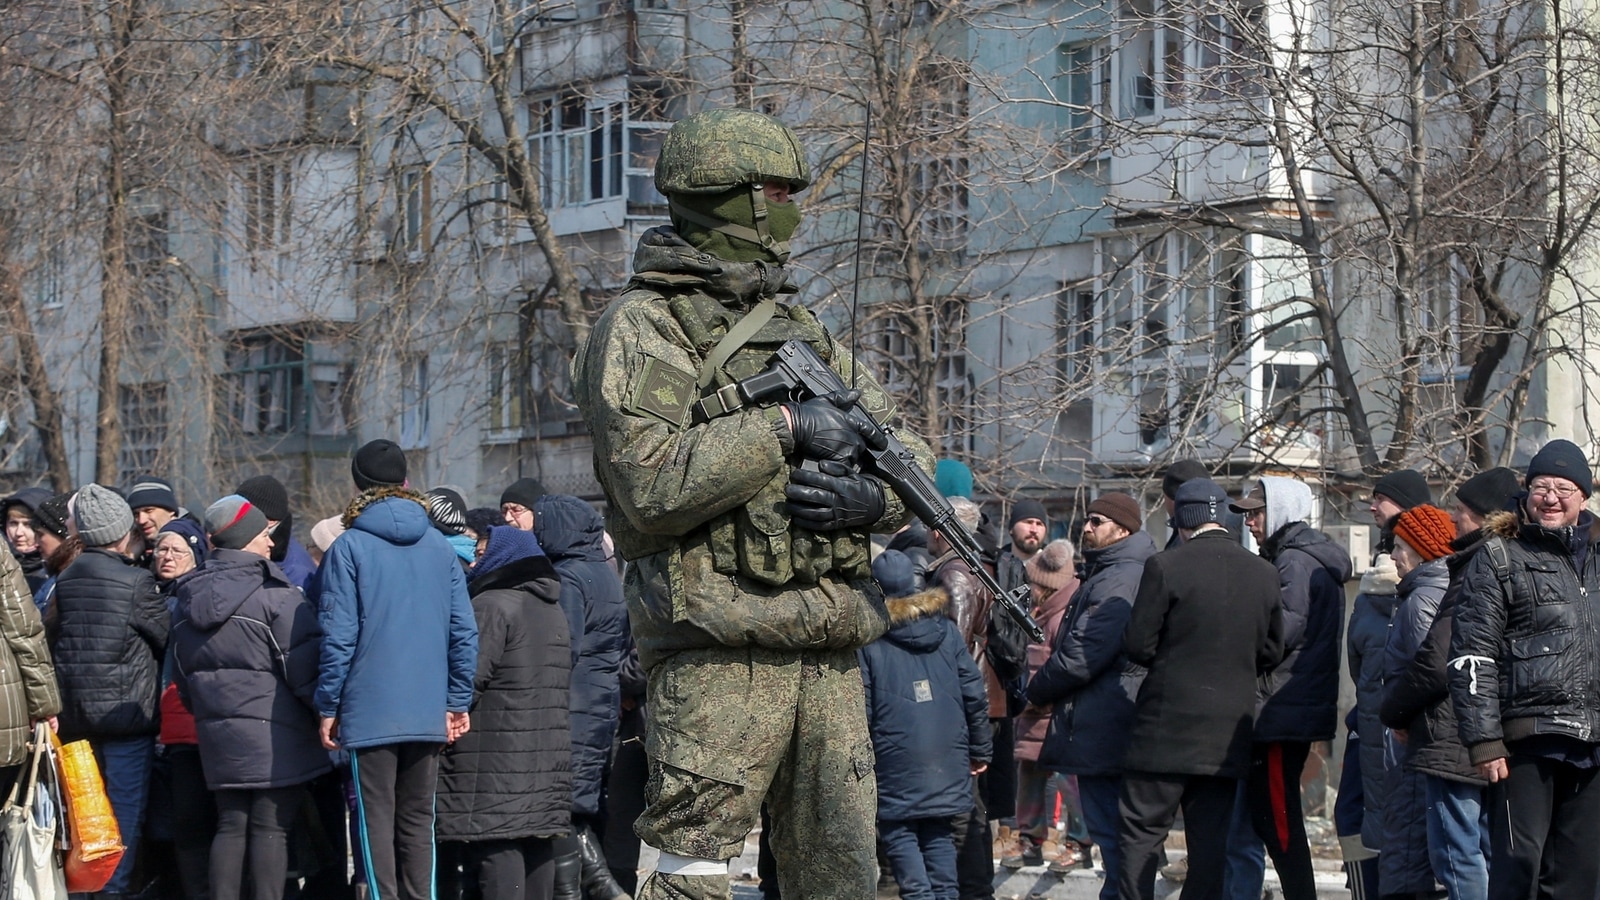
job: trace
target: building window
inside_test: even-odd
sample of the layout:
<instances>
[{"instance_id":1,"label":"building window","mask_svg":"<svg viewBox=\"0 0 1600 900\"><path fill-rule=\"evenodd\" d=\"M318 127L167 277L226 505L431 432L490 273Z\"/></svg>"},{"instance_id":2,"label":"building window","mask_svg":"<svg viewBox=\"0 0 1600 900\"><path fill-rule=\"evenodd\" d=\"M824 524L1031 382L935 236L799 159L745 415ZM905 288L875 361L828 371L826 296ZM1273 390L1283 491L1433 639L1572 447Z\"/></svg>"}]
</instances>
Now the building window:
<instances>
[{"instance_id":1,"label":"building window","mask_svg":"<svg viewBox=\"0 0 1600 900\"><path fill-rule=\"evenodd\" d=\"M400 400L401 406L400 443L403 448L425 447L428 441L429 423L429 366L427 355L417 354L402 357L400 361Z\"/></svg>"},{"instance_id":2,"label":"building window","mask_svg":"<svg viewBox=\"0 0 1600 900\"><path fill-rule=\"evenodd\" d=\"M417 165L401 168L398 179L397 204L398 230L396 234L397 249L409 252L421 252L430 249L431 203L431 172L426 166Z\"/></svg>"},{"instance_id":3,"label":"building window","mask_svg":"<svg viewBox=\"0 0 1600 900\"><path fill-rule=\"evenodd\" d=\"M1057 99L1063 111L1061 122L1065 147L1071 155L1080 156L1098 152L1102 144L1104 120L1109 109L1111 80L1111 57L1105 42L1085 42L1066 45L1059 49L1060 69L1057 80Z\"/></svg>"},{"instance_id":4,"label":"building window","mask_svg":"<svg viewBox=\"0 0 1600 900\"><path fill-rule=\"evenodd\" d=\"M1086 384L1093 374L1093 356L1095 325L1094 291L1064 286L1056 295L1056 343L1057 351L1056 368L1063 389L1070 391L1073 386Z\"/></svg>"},{"instance_id":5,"label":"building window","mask_svg":"<svg viewBox=\"0 0 1600 900\"><path fill-rule=\"evenodd\" d=\"M40 256L33 276L34 294L38 308L42 310L59 310L64 304L64 286L66 269L64 252L59 244L53 242Z\"/></svg>"},{"instance_id":6,"label":"building window","mask_svg":"<svg viewBox=\"0 0 1600 900\"><path fill-rule=\"evenodd\" d=\"M163 470L164 466L159 465L162 449L169 430L167 387L163 381L143 384L123 384L118 387L118 408L123 440L119 453L119 483L128 483L139 474Z\"/></svg>"},{"instance_id":7,"label":"building window","mask_svg":"<svg viewBox=\"0 0 1600 900\"><path fill-rule=\"evenodd\" d=\"M243 173L245 209L244 233L246 250L252 255L287 243L290 236L293 185L291 167L286 160L253 159L245 163ZM252 257L251 264L253 270L256 261Z\"/></svg>"},{"instance_id":8,"label":"building window","mask_svg":"<svg viewBox=\"0 0 1600 900\"><path fill-rule=\"evenodd\" d=\"M507 341L490 344L485 354L486 378L488 389L488 405L487 428L492 431L500 431L521 429L525 423L526 391L527 379L523 377L526 370L526 357L518 341Z\"/></svg>"},{"instance_id":9,"label":"building window","mask_svg":"<svg viewBox=\"0 0 1600 900\"><path fill-rule=\"evenodd\" d=\"M1223 9L1214 8L1199 18L1197 42L1196 79L1198 100L1217 101L1257 96L1263 91L1265 41L1263 30L1263 7L1258 4L1235 4Z\"/></svg>"},{"instance_id":10,"label":"building window","mask_svg":"<svg viewBox=\"0 0 1600 900\"><path fill-rule=\"evenodd\" d=\"M133 218L128 235L126 265L130 278L128 337L134 348L145 348L158 345L167 338L169 233L165 213L157 213Z\"/></svg>"},{"instance_id":11,"label":"building window","mask_svg":"<svg viewBox=\"0 0 1600 900\"><path fill-rule=\"evenodd\" d=\"M348 432L347 395L348 367L331 347L291 334L257 334L235 338L226 349L227 370L222 380L226 388L229 424L242 435L311 434L321 436L339 436Z\"/></svg>"},{"instance_id":12,"label":"building window","mask_svg":"<svg viewBox=\"0 0 1600 900\"><path fill-rule=\"evenodd\" d=\"M684 94L665 84L656 82L636 81L628 85L626 192L630 207L664 208L667 200L655 188L653 175L662 142L672 123L683 117L687 112Z\"/></svg>"},{"instance_id":13,"label":"building window","mask_svg":"<svg viewBox=\"0 0 1600 900\"><path fill-rule=\"evenodd\" d=\"M544 179L544 195L547 206L568 206L621 197L623 189L623 170L624 104L620 102L596 102L575 93L534 101L529 108L533 134L529 137L529 152L539 163Z\"/></svg>"},{"instance_id":14,"label":"building window","mask_svg":"<svg viewBox=\"0 0 1600 900\"><path fill-rule=\"evenodd\" d=\"M872 327L876 332L870 339L869 354L885 388L902 405L900 414L903 421L927 424L941 436L936 449L940 454L967 458L974 450L974 392L965 345L967 302L965 297L944 297L935 299L937 321L932 324L932 392L923 376L928 360L920 360L914 335L918 330L903 311L886 311L877 317Z\"/></svg>"}]
</instances>

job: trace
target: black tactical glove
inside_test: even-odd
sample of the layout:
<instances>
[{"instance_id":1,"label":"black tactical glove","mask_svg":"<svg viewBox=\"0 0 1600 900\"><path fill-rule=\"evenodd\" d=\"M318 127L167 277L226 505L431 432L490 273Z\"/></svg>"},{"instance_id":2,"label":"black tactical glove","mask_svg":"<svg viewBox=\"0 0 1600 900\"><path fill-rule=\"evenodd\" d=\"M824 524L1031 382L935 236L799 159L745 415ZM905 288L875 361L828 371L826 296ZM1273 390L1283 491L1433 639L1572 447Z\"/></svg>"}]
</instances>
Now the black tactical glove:
<instances>
[{"instance_id":1,"label":"black tactical glove","mask_svg":"<svg viewBox=\"0 0 1600 900\"><path fill-rule=\"evenodd\" d=\"M832 460L849 463L854 462L870 443L876 449L882 449L883 441L872 429L850 418L847 412L859 399L860 391L846 390L827 394L801 402L785 404L792 418L790 429L796 454L818 460Z\"/></svg>"},{"instance_id":2,"label":"black tactical glove","mask_svg":"<svg viewBox=\"0 0 1600 900\"><path fill-rule=\"evenodd\" d=\"M813 531L832 531L870 526L883 516L885 509L884 485L876 477L855 472L839 462L824 461L818 464L820 471L798 468L791 472L789 484L785 488L788 512L796 525Z\"/></svg>"}]
</instances>

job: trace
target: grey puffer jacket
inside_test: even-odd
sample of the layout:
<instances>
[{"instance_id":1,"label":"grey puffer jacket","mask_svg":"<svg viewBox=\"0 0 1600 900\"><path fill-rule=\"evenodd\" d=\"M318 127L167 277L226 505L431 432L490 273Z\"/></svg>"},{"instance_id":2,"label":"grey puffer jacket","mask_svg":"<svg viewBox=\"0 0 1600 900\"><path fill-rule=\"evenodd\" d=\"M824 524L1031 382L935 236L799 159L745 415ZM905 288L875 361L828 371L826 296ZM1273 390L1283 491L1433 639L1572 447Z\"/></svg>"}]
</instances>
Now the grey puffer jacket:
<instances>
[{"instance_id":1,"label":"grey puffer jacket","mask_svg":"<svg viewBox=\"0 0 1600 900\"><path fill-rule=\"evenodd\" d=\"M1380 891L1385 895L1404 894L1411 895L1434 890L1436 886L1428 851L1426 794L1423 775L1403 764L1410 748L1391 735L1385 734L1385 743L1382 851L1379 862ZM1401 680L1432 625L1449 581L1446 561L1442 558L1420 564L1401 578L1384 653L1384 685Z\"/></svg>"},{"instance_id":2,"label":"grey puffer jacket","mask_svg":"<svg viewBox=\"0 0 1600 900\"><path fill-rule=\"evenodd\" d=\"M1397 598L1393 595L1363 593L1357 596L1348 626L1347 647L1349 671L1356 687L1356 717L1360 748L1359 759L1363 795L1362 844L1370 850L1381 850L1384 788L1385 731L1379 716L1383 695L1383 664L1388 632Z\"/></svg>"},{"instance_id":3,"label":"grey puffer jacket","mask_svg":"<svg viewBox=\"0 0 1600 900\"><path fill-rule=\"evenodd\" d=\"M238 550L217 549L203 566L179 578L174 589L174 680L186 706L193 712L203 771L210 790L252 790L299 785L331 769L328 755L319 742L318 720L310 702L315 691L322 634L315 607L277 564L262 556Z\"/></svg>"},{"instance_id":4,"label":"grey puffer jacket","mask_svg":"<svg viewBox=\"0 0 1600 900\"><path fill-rule=\"evenodd\" d=\"M1350 578L1352 566L1348 552L1325 534L1298 520L1283 525L1262 545L1262 556L1272 562L1279 572L1284 638L1284 659L1264 677L1255 728L1255 741L1311 742L1333 739L1337 728L1341 630L1345 597L1342 584ZM1270 478L1263 481L1289 482L1303 489L1303 484L1286 479ZM1267 497L1271 505L1276 487L1268 486Z\"/></svg>"},{"instance_id":5,"label":"grey puffer jacket","mask_svg":"<svg viewBox=\"0 0 1600 900\"><path fill-rule=\"evenodd\" d=\"M1466 565L1483 541L1482 532L1476 531L1458 538L1451 546L1457 551L1445 559L1451 579L1433 622L1415 657L1400 676L1386 681L1381 717L1387 727L1408 729L1406 766L1420 772L1451 780L1480 785L1487 784L1478 774L1459 738L1456 714L1449 695L1448 672L1449 651L1454 629L1454 610L1459 603L1462 575Z\"/></svg>"},{"instance_id":6,"label":"grey puffer jacket","mask_svg":"<svg viewBox=\"0 0 1600 900\"><path fill-rule=\"evenodd\" d=\"M571 754L568 703L570 664L567 621L559 605L560 583L548 557L528 554L475 577L468 583L480 639L470 731L445 750L440 760L436 831L440 840L462 841L509 839L565 833L571 828Z\"/></svg>"},{"instance_id":7,"label":"grey puffer jacket","mask_svg":"<svg viewBox=\"0 0 1600 900\"><path fill-rule=\"evenodd\" d=\"M64 704L59 724L62 739L133 737L158 733L158 699L161 686L160 672L170 625L167 606L150 571L106 548L87 548L57 579L54 600L54 626L51 636L51 650Z\"/></svg>"}]
</instances>

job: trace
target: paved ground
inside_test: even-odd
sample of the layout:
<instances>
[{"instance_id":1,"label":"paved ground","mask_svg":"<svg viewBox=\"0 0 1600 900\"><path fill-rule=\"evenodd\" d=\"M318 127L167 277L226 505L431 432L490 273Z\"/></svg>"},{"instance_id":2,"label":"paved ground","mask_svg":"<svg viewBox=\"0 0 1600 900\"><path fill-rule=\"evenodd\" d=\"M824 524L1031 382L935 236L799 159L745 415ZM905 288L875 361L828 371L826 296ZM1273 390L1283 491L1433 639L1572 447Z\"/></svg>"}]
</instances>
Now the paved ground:
<instances>
[{"instance_id":1,"label":"paved ground","mask_svg":"<svg viewBox=\"0 0 1600 900\"><path fill-rule=\"evenodd\" d=\"M1102 884L1101 869L1092 871L1080 869L1066 875L1051 874L1042 866L1024 868L1013 873L997 867L995 894L997 900L1096 900ZM752 833L742 856L730 862L730 874L733 879L733 897L737 900L759 900L760 894L756 884L757 837ZM1319 859L1314 861L1318 869L1317 876L1319 900L1348 900L1349 894L1336 861ZM1181 900L1181 886L1159 879L1156 886L1156 900ZM1266 875L1266 889L1273 898L1277 897L1278 880L1269 863ZM642 869L647 871L654 866L655 852L646 846L640 860ZM880 900L897 897L893 891L879 894ZM1182 851L1169 849L1169 858L1182 857Z\"/></svg>"}]
</instances>

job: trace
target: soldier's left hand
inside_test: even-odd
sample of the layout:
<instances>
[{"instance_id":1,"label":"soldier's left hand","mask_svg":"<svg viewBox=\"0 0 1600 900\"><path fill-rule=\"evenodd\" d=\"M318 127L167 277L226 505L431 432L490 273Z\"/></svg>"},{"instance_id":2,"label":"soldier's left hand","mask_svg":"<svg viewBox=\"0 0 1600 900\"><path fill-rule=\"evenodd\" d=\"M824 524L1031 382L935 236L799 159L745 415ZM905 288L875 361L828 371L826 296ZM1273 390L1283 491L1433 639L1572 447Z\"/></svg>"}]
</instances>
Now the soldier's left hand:
<instances>
[{"instance_id":1,"label":"soldier's left hand","mask_svg":"<svg viewBox=\"0 0 1600 900\"><path fill-rule=\"evenodd\" d=\"M873 476L855 472L840 462L820 462L818 472L798 467L793 470L785 490L788 512L797 525L812 531L832 531L869 526L877 522L885 512L885 497L883 484Z\"/></svg>"}]
</instances>

